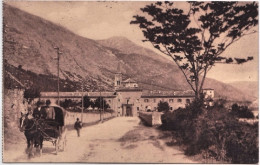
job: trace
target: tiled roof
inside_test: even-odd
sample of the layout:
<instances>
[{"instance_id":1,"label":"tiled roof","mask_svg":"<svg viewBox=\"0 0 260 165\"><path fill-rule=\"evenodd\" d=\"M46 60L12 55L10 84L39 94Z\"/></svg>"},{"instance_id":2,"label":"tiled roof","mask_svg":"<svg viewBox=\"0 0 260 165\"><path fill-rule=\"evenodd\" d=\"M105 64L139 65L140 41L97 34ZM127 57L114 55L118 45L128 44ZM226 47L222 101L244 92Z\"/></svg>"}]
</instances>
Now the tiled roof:
<instances>
[{"instance_id":1,"label":"tiled roof","mask_svg":"<svg viewBox=\"0 0 260 165\"><path fill-rule=\"evenodd\" d=\"M122 87L118 89L115 91L120 92L142 92L142 96L141 97L182 97L194 97L194 92L192 91L158 91L160 90L148 91L149 90L144 91L140 88L136 87L129 88L131 87ZM86 96L88 95L90 97L99 97L100 95L103 97L116 97L116 96L115 92L83 92L83 95ZM82 92L60 92L60 97L82 97ZM58 96L57 92L41 92L41 96L44 97L58 97Z\"/></svg>"},{"instance_id":2,"label":"tiled roof","mask_svg":"<svg viewBox=\"0 0 260 165\"><path fill-rule=\"evenodd\" d=\"M202 90L215 90L212 88L205 88Z\"/></svg>"},{"instance_id":3,"label":"tiled roof","mask_svg":"<svg viewBox=\"0 0 260 165\"><path fill-rule=\"evenodd\" d=\"M121 87L117 89L115 90L117 91L142 91L142 89L138 87Z\"/></svg>"},{"instance_id":4,"label":"tiled roof","mask_svg":"<svg viewBox=\"0 0 260 165\"><path fill-rule=\"evenodd\" d=\"M194 97L194 92L192 91L162 91L159 90L155 91L143 91L141 98L142 97Z\"/></svg>"},{"instance_id":5,"label":"tiled roof","mask_svg":"<svg viewBox=\"0 0 260 165\"><path fill-rule=\"evenodd\" d=\"M100 92L102 93L98 92L89 92L88 95L90 97L99 97L100 95L104 97L108 97L115 96L115 92Z\"/></svg>"},{"instance_id":6,"label":"tiled roof","mask_svg":"<svg viewBox=\"0 0 260 165\"><path fill-rule=\"evenodd\" d=\"M61 92L59 93L60 97L82 97L82 92ZM58 96L57 92L41 92L41 96L44 97L56 97ZM83 92L84 97L85 96L88 95L90 97L98 97L100 96L100 92ZM101 96L104 97L115 97L114 93L116 92L101 92Z\"/></svg>"},{"instance_id":7,"label":"tiled roof","mask_svg":"<svg viewBox=\"0 0 260 165\"><path fill-rule=\"evenodd\" d=\"M121 82L124 83L135 83L137 82L133 80L129 78Z\"/></svg>"}]
</instances>

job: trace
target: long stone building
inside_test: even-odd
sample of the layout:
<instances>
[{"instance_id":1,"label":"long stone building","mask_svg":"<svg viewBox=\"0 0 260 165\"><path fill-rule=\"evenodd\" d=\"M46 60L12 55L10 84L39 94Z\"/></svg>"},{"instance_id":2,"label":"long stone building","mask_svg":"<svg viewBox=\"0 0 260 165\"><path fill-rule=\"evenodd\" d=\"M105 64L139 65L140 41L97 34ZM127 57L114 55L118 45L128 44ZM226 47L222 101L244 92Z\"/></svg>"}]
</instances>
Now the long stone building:
<instances>
[{"instance_id":1,"label":"long stone building","mask_svg":"<svg viewBox=\"0 0 260 165\"><path fill-rule=\"evenodd\" d=\"M131 79L122 80L122 74L119 72L115 74L114 91L110 92L60 92L59 95L61 101L64 101L66 99L81 101L82 96L89 96L90 100L94 101L96 98L103 97L110 106L110 108L114 110L122 116L137 116L138 111L146 111L150 110L153 111L157 111L157 106L160 101L169 102L170 110L174 110L180 107L184 107L188 104L191 103L194 98L194 94L193 91L161 91L157 90L151 91L143 90L139 87L137 82ZM56 101L58 98L57 92L41 92L41 99L45 100L50 99ZM208 98L209 97L214 98L214 89L204 89L203 93L204 92Z\"/></svg>"}]
</instances>

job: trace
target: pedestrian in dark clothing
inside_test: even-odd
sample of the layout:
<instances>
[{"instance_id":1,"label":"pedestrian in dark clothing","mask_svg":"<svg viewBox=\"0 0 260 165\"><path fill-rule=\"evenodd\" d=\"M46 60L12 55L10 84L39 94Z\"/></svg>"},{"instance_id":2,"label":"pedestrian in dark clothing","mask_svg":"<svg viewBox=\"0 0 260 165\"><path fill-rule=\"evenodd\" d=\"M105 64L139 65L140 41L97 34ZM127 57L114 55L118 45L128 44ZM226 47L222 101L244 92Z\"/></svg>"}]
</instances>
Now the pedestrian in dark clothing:
<instances>
[{"instance_id":1,"label":"pedestrian in dark clothing","mask_svg":"<svg viewBox=\"0 0 260 165\"><path fill-rule=\"evenodd\" d=\"M82 125L81 120L80 122L78 117L77 120L74 125L75 130L76 129L78 137L80 137L80 130L82 127Z\"/></svg>"}]
</instances>

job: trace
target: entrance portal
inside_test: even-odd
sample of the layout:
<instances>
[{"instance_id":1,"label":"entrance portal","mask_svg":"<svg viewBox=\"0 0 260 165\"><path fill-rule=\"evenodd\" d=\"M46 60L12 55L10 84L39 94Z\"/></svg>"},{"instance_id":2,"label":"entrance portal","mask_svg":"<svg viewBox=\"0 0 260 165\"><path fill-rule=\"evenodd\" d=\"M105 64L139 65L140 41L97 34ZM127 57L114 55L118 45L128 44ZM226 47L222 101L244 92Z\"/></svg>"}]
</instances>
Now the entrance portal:
<instances>
[{"instance_id":1,"label":"entrance portal","mask_svg":"<svg viewBox=\"0 0 260 165\"><path fill-rule=\"evenodd\" d=\"M122 116L133 116L133 112L132 105L130 104L123 104L122 107L123 113L122 111Z\"/></svg>"}]
</instances>

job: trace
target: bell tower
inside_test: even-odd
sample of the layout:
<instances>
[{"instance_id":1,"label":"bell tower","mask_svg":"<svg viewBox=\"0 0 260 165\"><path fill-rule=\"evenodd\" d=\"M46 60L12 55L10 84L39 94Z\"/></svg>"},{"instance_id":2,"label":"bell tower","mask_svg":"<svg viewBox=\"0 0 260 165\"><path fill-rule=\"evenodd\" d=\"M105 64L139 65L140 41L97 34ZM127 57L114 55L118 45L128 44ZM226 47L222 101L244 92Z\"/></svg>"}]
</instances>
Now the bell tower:
<instances>
[{"instance_id":1,"label":"bell tower","mask_svg":"<svg viewBox=\"0 0 260 165\"><path fill-rule=\"evenodd\" d=\"M120 86L121 88L122 80L122 75L120 66L120 62L118 63L117 72L115 74L114 86L115 90L119 88Z\"/></svg>"}]
</instances>

